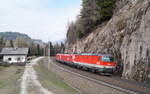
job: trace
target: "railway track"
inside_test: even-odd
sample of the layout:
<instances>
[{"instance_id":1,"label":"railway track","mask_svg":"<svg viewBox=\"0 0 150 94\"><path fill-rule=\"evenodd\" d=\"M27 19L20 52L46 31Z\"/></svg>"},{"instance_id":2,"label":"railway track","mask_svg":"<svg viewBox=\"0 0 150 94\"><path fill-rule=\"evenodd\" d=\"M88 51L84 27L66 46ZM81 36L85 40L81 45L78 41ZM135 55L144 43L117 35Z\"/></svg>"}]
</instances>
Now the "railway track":
<instances>
[{"instance_id":1,"label":"railway track","mask_svg":"<svg viewBox=\"0 0 150 94\"><path fill-rule=\"evenodd\" d=\"M117 77L113 77L113 76L111 77L103 76L96 74L85 71L79 70L75 68L67 66L63 64L59 63L57 63L53 60L54 63L51 63L60 69L64 71L75 75L89 80L97 83L103 85L113 88L122 92L124 92L130 94L150 94L150 89L146 87L138 85L139 84L134 83L130 83L126 81L122 80Z\"/></svg>"}]
</instances>

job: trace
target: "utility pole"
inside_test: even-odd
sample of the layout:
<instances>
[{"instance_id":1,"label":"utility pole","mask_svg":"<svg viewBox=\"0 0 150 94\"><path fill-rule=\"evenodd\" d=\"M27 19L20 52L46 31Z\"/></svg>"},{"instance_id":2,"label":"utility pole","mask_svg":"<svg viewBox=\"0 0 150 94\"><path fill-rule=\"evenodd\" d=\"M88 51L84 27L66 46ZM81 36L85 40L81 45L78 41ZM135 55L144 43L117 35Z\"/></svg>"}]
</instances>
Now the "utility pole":
<instances>
[{"instance_id":1,"label":"utility pole","mask_svg":"<svg viewBox=\"0 0 150 94\"><path fill-rule=\"evenodd\" d=\"M51 49L50 45L51 47L50 43L49 41L48 46L48 70L49 68L51 59L50 61L50 50L51 52L50 47Z\"/></svg>"},{"instance_id":2,"label":"utility pole","mask_svg":"<svg viewBox=\"0 0 150 94\"><path fill-rule=\"evenodd\" d=\"M43 56L46 56L46 52L45 54L46 50L45 51L46 47L45 46L43 49Z\"/></svg>"}]
</instances>

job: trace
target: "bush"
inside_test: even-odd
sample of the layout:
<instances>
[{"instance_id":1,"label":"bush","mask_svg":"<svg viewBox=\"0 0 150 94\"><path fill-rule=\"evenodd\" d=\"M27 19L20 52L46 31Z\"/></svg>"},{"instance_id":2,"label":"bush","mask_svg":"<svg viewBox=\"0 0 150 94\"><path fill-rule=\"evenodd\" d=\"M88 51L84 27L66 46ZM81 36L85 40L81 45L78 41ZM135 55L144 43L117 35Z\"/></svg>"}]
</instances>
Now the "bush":
<instances>
[{"instance_id":1,"label":"bush","mask_svg":"<svg viewBox=\"0 0 150 94\"><path fill-rule=\"evenodd\" d=\"M113 13L113 11L115 8L116 4L116 0L81 0L83 1L82 3L82 7L79 18L78 19L75 23L71 23L69 26L67 36L67 41L70 45L70 43L75 43L78 38L80 39L87 35L88 34L99 25L104 22L108 20L112 17Z\"/></svg>"},{"instance_id":2,"label":"bush","mask_svg":"<svg viewBox=\"0 0 150 94\"><path fill-rule=\"evenodd\" d=\"M116 4L116 0L97 0L97 3L100 8L100 11L99 12L101 16L100 21L102 21L99 23L102 23L104 21L108 20L112 17L113 13L113 9L115 8Z\"/></svg>"},{"instance_id":3,"label":"bush","mask_svg":"<svg viewBox=\"0 0 150 94\"><path fill-rule=\"evenodd\" d=\"M79 39L83 38L84 34L83 32L79 31L78 32L78 37Z\"/></svg>"},{"instance_id":4,"label":"bush","mask_svg":"<svg viewBox=\"0 0 150 94\"><path fill-rule=\"evenodd\" d=\"M116 25L117 25L118 32L119 31L120 31L126 27L126 19L122 18L120 19L119 20Z\"/></svg>"}]
</instances>

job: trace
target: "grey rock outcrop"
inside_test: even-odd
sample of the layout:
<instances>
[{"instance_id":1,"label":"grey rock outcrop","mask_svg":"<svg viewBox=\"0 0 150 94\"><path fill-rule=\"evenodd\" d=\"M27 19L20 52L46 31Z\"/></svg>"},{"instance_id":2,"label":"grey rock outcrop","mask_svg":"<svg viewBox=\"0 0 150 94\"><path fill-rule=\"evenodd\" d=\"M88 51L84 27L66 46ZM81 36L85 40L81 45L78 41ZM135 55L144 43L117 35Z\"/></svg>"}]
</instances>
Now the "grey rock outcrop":
<instances>
[{"instance_id":1,"label":"grey rock outcrop","mask_svg":"<svg viewBox=\"0 0 150 94\"><path fill-rule=\"evenodd\" d=\"M111 20L106 24L98 28L93 32L86 37L81 40L76 41L76 43L72 44L67 44L66 47L66 52L86 52L103 53L107 53L112 54L116 57L118 61L122 61L124 66L123 71L122 77L126 79L130 79L135 80L142 82L146 81L148 78L149 73L150 57L150 1L148 0L119 0L124 6L115 13Z\"/></svg>"}]
</instances>

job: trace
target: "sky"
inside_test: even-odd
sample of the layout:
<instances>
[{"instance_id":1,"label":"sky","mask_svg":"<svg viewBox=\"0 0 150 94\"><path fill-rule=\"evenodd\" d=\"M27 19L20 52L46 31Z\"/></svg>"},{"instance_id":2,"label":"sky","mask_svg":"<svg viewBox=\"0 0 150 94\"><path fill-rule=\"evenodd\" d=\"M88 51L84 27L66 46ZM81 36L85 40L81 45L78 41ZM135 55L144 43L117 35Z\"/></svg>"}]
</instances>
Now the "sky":
<instances>
[{"instance_id":1,"label":"sky","mask_svg":"<svg viewBox=\"0 0 150 94\"><path fill-rule=\"evenodd\" d=\"M75 21L80 12L81 6L81 0L0 0L0 32L7 32L5 31L18 32L28 34L31 38L38 39L40 39L46 42L49 41L55 42L56 41L61 40L66 38L67 29L68 27L68 23Z\"/></svg>"}]
</instances>

